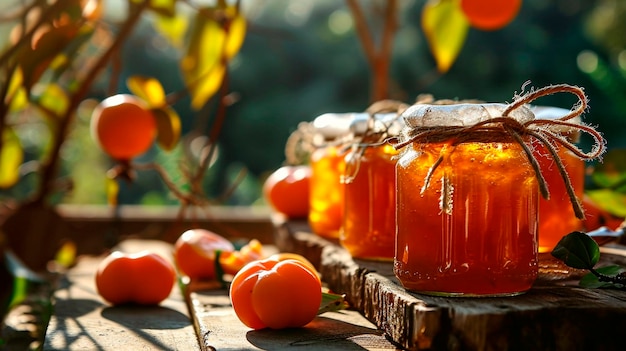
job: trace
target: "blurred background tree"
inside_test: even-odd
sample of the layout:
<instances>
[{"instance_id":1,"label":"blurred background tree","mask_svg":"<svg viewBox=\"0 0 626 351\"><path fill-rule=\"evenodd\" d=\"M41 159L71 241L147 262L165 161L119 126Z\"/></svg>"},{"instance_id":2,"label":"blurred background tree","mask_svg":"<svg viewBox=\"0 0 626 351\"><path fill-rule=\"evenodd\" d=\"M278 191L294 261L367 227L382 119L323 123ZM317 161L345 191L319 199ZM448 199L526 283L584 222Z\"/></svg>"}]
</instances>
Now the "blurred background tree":
<instances>
[{"instance_id":1,"label":"blurred background tree","mask_svg":"<svg viewBox=\"0 0 626 351\"><path fill-rule=\"evenodd\" d=\"M301 121L308 121L325 112L363 112L371 102L370 69L355 29L355 20L346 2L331 0L250 0L242 2L242 10L248 21L248 31L242 49L229 65L230 105L218 143L218 155L204 182L207 193L217 196L238 177L244 176L233 194L225 200L225 204L244 205L264 203L259 193L265 176L284 162L284 145L289 135ZM626 71L625 2L621 0L524 0L519 14L508 26L494 32L470 29L459 56L447 72L439 73L420 23L425 0L398 0L397 26L392 47L389 97L411 103L418 94L429 93L438 98L473 98L495 102L508 102L528 79L534 87L563 83L585 87L592 107L583 119L604 133L609 149L626 147L626 98ZM123 48L118 92L125 92L124 77L137 74L152 76L160 80L166 91L180 91L184 84L178 68L180 52L156 34L154 19L147 16ZM58 202L89 204L105 204L104 173L110 162L95 146L88 133L88 116L80 116L69 145L64 154L63 172L74 179L74 190ZM121 204L177 204L155 172L145 171L140 174L137 183L123 184L119 200ZM188 99L181 99L174 107L182 118L182 133L195 135L210 128L216 106L209 104L200 111L204 118L198 118ZM180 176L178 166L180 149L167 154L155 148L143 157L161 163L175 178ZM359 1L371 27L376 30L383 25L384 0ZM39 153L41 136L35 124L20 132L31 155ZM537 103L569 108L574 101L569 95L547 97ZM119 15L116 0L105 0L104 21L115 21ZM26 178L16 186L2 193L11 196L33 188ZM105 97L107 86L95 85L91 95L96 98ZM207 3L199 0L188 3Z\"/></svg>"}]
</instances>

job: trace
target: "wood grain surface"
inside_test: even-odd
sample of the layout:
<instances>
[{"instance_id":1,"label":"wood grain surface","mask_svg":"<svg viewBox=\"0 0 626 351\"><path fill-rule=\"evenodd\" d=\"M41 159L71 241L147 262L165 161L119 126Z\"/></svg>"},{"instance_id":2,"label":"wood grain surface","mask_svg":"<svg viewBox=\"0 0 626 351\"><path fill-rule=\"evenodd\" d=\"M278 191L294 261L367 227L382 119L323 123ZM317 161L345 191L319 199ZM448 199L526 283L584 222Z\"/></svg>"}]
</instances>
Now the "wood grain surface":
<instances>
[{"instance_id":1,"label":"wood grain surface","mask_svg":"<svg viewBox=\"0 0 626 351\"><path fill-rule=\"evenodd\" d=\"M279 249L300 253L317 263L323 279L336 293L345 293L350 303L395 342L405 348L417 350L624 350L623 334L626 330L626 291L602 289L585 289L578 287L577 282L584 272L570 269L547 255L540 256L540 275L532 290L520 296L496 298L451 298L427 296L406 291L393 275L391 262L376 262L354 259L334 241L321 238L309 232L306 224L295 222L277 222L276 243ZM614 263L626 264L625 251L620 247L603 249L600 265Z\"/></svg>"},{"instance_id":2,"label":"wood grain surface","mask_svg":"<svg viewBox=\"0 0 626 351\"><path fill-rule=\"evenodd\" d=\"M95 274L98 264L103 257L86 256L81 258L77 265L67 273L55 295L54 313L48 327L44 345L44 350L168 350L194 351L200 349L197 337L184 299L178 288L174 288L169 298L159 306L110 306L98 295L95 286ZM122 243L122 250L129 252L147 249L161 253L164 258L171 258L171 245L161 241L133 240Z\"/></svg>"}]
</instances>

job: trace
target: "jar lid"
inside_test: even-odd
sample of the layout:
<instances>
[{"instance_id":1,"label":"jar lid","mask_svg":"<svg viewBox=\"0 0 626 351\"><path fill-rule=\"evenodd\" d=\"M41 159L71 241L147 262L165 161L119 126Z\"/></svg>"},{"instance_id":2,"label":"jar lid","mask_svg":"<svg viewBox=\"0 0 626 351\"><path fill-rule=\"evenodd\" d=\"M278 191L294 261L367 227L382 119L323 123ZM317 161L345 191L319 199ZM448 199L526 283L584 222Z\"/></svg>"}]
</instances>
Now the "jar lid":
<instances>
[{"instance_id":1,"label":"jar lid","mask_svg":"<svg viewBox=\"0 0 626 351\"><path fill-rule=\"evenodd\" d=\"M409 107L402 115L407 127L411 128L426 127L430 127L453 126L458 127L471 126L484 121L502 116L508 105L500 103L483 103L479 104L471 103L463 103L459 104L440 105L422 104L416 104ZM533 113L527 106L522 106L511 111L507 116L516 120L521 123L525 123L536 119Z\"/></svg>"},{"instance_id":2,"label":"jar lid","mask_svg":"<svg viewBox=\"0 0 626 351\"><path fill-rule=\"evenodd\" d=\"M327 140L332 140L344 136L350 132L350 126L355 117L356 113L325 113L315 118L311 124L314 130L314 132L322 136Z\"/></svg>"},{"instance_id":3,"label":"jar lid","mask_svg":"<svg viewBox=\"0 0 626 351\"><path fill-rule=\"evenodd\" d=\"M385 132L386 136L394 136L400 133L404 124L403 118L399 118L398 113L393 113L375 114L373 124L372 123L370 114L365 113L357 113L350 125L350 132L355 136L361 136L368 132L379 133Z\"/></svg>"}]
</instances>

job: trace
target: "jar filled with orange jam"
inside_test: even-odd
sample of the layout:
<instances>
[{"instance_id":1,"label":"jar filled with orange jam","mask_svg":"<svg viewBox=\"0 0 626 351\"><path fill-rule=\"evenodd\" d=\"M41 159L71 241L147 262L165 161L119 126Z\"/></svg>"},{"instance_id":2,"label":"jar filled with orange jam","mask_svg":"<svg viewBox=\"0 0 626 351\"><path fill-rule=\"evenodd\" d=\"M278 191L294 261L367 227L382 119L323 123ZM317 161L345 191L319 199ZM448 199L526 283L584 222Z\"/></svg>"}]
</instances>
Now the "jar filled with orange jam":
<instances>
[{"instance_id":1,"label":"jar filled with orange jam","mask_svg":"<svg viewBox=\"0 0 626 351\"><path fill-rule=\"evenodd\" d=\"M540 253L549 252L555 247L562 237L574 231L583 230L583 221L577 218L572 207L565 185L556 163L542 143L533 143L533 149L534 155L538 161L543 175L549 187L550 199L540 198L539 211L538 248ZM585 162L569 150L561 146L557 151L568 175L575 193L579 200L582 201L584 194ZM570 110L555 107L535 106L531 108L537 119L545 119L554 120L568 114ZM574 143L579 140L579 132L563 127L559 132L566 139ZM580 117L578 116L569 122L580 123Z\"/></svg>"},{"instance_id":2,"label":"jar filled with orange jam","mask_svg":"<svg viewBox=\"0 0 626 351\"><path fill-rule=\"evenodd\" d=\"M530 289L538 274L537 239L539 193L536 175L521 145L504 131L487 132L480 128L469 130L463 128L501 116L507 105L499 104L418 105L412 106L403 113L406 126L402 134L412 136L417 129L431 135L421 140L410 138L404 143L396 168L397 204L397 231L394 273L406 289L426 294L446 296L511 296L520 294ZM508 116L522 123L534 119L533 113L526 107L519 107ZM461 131L446 135L450 127Z\"/></svg>"},{"instance_id":3,"label":"jar filled with orange jam","mask_svg":"<svg viewBox=\"0 0 626 351\"><path fill-rule=\"evenodd\" d=\"M345 171L345 156L347 151L339 141L349 133L349 126L355 114L329 114L318 116L312 123L317 138L321 140L310 156L311 177L310 182L310 208L308 218L309 225L313 233L325 237L335 239L339 237L343 219L344 203L344 186L341 181Z\"/></svg>"},{"instance_id":4,"label":"jar filled with orange jam","mask_svg":"<svg viewBox=\"0 0 626 351\"><path fill-rule=\"evenodd\" d=\"M398 134L401 125L398 114L378 114L371 118L368 114L354 120L351 127L354 137L353 147L346 157L345 194L345 208L340 243L353 257L363 259L393 261L395 249L395 207L396 203L395 188L395 165L398 152L391 144L384 142L387 138Z\"/></svg>"}]
</instances>

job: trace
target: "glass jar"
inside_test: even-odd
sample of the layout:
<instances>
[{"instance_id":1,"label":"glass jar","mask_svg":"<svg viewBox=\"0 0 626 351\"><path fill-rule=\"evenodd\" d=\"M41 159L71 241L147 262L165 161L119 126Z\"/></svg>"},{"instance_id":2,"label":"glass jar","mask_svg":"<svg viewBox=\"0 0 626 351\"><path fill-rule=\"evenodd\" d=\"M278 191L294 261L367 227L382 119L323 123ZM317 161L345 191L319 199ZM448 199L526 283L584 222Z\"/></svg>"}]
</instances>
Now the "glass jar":
<instances>
[{"instance_id":1,"label":"glass jar","mask_svg":"<svg viewBox=\"0 0 626 351\"><path fill-rule=\"evenodd\" d=\"M309 225L313 233L325 237L335 239L339 237L343 219L344 203L344 186L341 181L345 171L345 157L347 150L337 141L348 134L350 124L355 114L328 114L318 116L312 124L316 134L321 139L320 144L311 154L309 163L311 168L310 191L310 208L308 218Z\"/></svg>"},{"instance_id":2,"label":"glass jar","mask_svg":"<svg viewBox=\"0 0 626 351\"><path fill-rule=\"evenodd\" d=\"M491 134L475 130L458 136L463 138L462 142L453 137L427 142L412 142L404 147L396 167L397 205L397 231L394 273L406 289L426 294L450 296L508 296L520 294L530 289L538 274L537 253L537 237L539 193L535 174L520 144L504 133ZM443 106L414 105L403 114L408 129L470 126L502 114L507 105L495 104L460 104ZM533 113L523 106L512 111L510 116L521 122L534 119Z\"/></svg>"},{"instance_id":3,"label":"glass jar","mask_svg":"<svg viewBox=\"0 0 626 351\"><path fill-rule=\"evenodd\" d=\"M543 175L549 187L550 199L540 198L539 210L538 249L540 253L549 252L555 247L562 237L574 231L583 230L583 221L577 218L572 207L563 179L555 162L544 145L540 143L533 143L533 149L534 155L538 161ZM584 194L585 162L569 150L561 146L557 151L569 177L576 196L582 201ZM555 107L535 106L532 110L537 119L557 119L569 113L570 110ZM579 132L563 128L560 134L571 142L577 142L579 138ZM580 117L577 117L569 122L580 123Z\"/></svg>"},{"instance_id":4,"label":"glass jar","mask_svg":"<svg viewBox=\"0 0 626 351\"><path fill-rule=\"evenodd\" d=\"M367 115L354 121L352 127L356 139L355 144L360 144L353 147L346 157L345 200L345 208L342 228L340 238L340 243L354 258L389 261L393 260L395 249L395 207L396 203L395 188L395 165L398 152L391 144L385 142L386 138L397 134L400 126L397 114L382 114L375 116L375 122L373 126L367 126L370 121Z\"/></svg>"}]
</instances>

